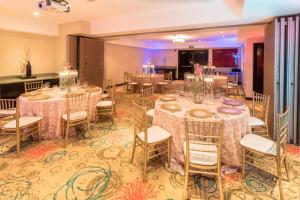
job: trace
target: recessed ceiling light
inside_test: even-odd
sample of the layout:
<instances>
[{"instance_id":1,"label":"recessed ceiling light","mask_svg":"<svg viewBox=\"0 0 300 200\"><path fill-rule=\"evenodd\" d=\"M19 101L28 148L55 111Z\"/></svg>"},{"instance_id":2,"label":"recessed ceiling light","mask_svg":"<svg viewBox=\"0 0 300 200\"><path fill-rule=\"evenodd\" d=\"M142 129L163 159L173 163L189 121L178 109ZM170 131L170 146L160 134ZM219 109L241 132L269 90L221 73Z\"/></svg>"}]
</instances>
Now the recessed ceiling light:
<instances>
[{"instance_id":1,"label":"recessed ceiling light","mask_svg":"<svg viewBox=\"0 0 300 200\"><path fill-rule=\"evenodd\" d=\"M36 11L34 11L33 14L35 16L40 16L40 12Z\"/></svg>"},{"instance_id":2,"label":"recessed ceiling light","mask_svg":"<svg viewBox=\"0 0 300 200\"><path fill-rule=\"evenodd\" d=\"M223 32L223 31L219 33L221 34L225 33Z\"/></svg>"}]
</instances>

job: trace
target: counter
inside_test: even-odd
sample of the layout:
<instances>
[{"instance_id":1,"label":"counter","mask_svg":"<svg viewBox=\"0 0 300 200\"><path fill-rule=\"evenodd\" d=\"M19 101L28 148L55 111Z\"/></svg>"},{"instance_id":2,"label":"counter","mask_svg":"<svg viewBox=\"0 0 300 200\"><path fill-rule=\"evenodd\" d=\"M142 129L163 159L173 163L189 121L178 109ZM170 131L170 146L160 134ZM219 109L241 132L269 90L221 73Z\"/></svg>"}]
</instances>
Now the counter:
<instances>
[{"instance_id":1,"label":"counter","mask_svg":"<svg viewBox=\"0 0 300 200\"><path fill-rule=\"evenodd\" d=\"M42 74L32 75L36 77L35 78L23 79L19 77L21 76L14 76L0 77L0 98L11 98L15 99L16 98L21 94L25 92L24 89L24 82L37 81L50 82L50 85L59 85L59 78L58 74L53 73L49 73L47 74Z\"/></svg>"}]
</instances>

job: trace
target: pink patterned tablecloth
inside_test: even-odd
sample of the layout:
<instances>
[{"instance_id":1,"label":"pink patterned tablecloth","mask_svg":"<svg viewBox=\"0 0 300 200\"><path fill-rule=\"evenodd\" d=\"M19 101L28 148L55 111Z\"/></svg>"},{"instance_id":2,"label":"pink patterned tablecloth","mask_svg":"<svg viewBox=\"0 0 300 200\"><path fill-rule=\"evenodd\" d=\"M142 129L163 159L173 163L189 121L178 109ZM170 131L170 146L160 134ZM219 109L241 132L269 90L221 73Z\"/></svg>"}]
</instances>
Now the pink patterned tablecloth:
<instances>
[{"instance_id":1,"label":"pink patterned tablecloth","mask_svg":"<svg viewBox=\"0 0 300 200\"><path fill-rule=\"evenodd\" d=\"M163 81L164 79L164 75L162 74L152 74L151 77L152 82L154 86L154 90L156 91L156 90L157 86L156 88L157 83ZM143 79L141 74L137 74L132 76L132 81L137 82L140 84L141 84Z\"/></svg>"},{"instance_id":2,"label":"pink patterned tablecloth","mask_svg":"<svg viewBox=\"0 0 300 200\"><path fill-rule=\"evenodd\" d=\"M241 166L241 147L239 142L244 135L251 131L251 128L248 124L248 120L250 116L249 108L245 105L237 107L243 110L242 114L238 115L231 115L219 113L217 111L218 106L226 106L221 102L223 102L223 98L211 100L203 103L204 104L195 104L189 99L185 97L177 96L177 99L175 103L180 104L182 107L181 111L173 113L163 109L160 106L163 102L159 100L156 101L154 118L153 119L153 124L158 125L169 131L172 135L172 143L171 147L172 151L171 156L171 166L173 170L178 172L184 174L183 168L185 160L183 150L183 143L185 139L185 131L184 120L186 115L186 111L193 108L199 108L206 109L216 114L213 117L199 120L214 121L219 121L224 120L223 140L222 151L222 163L226 165L237 166Z\"/></svg>"},{"instance_id":3,"label":"pink patterned tablecloth","mask_svg":"<svg viewBox=\"0 0 300 200\"><path fill-rule=\"evenodd\" d=\"M66 105L65 93L61 92L59 88L55 88L48 91L44 91L43 93L51 96L49 99L43 100L32 101L25 97L20 96L20 116L39 116L43 118L42 133L42 139L62 138L61 127L61 116L65 113ZM97 102L101 99L102 90L91 93L89 109L89 117L91 121L95 120L95 110Z\"/></svg>"}]
</instances>

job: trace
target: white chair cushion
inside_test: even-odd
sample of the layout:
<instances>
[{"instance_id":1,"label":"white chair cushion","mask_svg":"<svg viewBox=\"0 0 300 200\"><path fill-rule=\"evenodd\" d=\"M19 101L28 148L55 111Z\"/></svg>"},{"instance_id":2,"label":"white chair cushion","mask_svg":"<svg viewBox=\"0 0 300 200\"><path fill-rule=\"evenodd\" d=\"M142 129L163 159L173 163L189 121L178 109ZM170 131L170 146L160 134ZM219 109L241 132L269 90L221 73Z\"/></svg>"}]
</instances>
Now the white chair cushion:
<instances>
[{"instance_id":1,"label":"white chair cushion","mask_svg":"<svg viewBox=\"0 0 300 200\"><path fill-rule=\"evenodd\" d=\"M105 93L104 92L101 96L102 99L110 97L109 96L109 94Z\"/></svg>"},{"instance_id":2,"label":"white chair cushion","mask_svg":"<svg viewBox=\"0 0 300 200\"><path fill-rule=\"evenodd\" d=\"M265 125L264 121L261 120L261 119L254 117L250 117L248 123L251 127L260 126L264 126Z\"/></svg>"},{"instance_id":3,"label":"white chair cushion","mask_svg":"<svg viewBox=\"0 0 300 200\"><path fill-rule=\"evenodd\" d=\"M150 83L143 83L143 86L152 86L152 84Z\"/></svg>"},{"instance_id":4,"label":"white chair cushion","mask_svg":"<svg viewBox=\"0 0 300 200\"><path fill-rule=\"evenodd\" d=\"M76 112L70 113L70 120L73 121L77 120L84 119L88 116L87 115L86 111L80 111ZM67 120L67 114L63 114L62 117L64 120Z\"/></svg>"},{"instance_id":5,"label":"white chair cushion","mask_svg":"<svg viewBox=\"0 0 300 200\"><path fill-rule=\"evenodd\" d=\"M239 85L235 83L234 83L228 83L229 86L233 86L234 87Z\"/></svg>"},{"instance_id":6,"label":"white chair cushion","mask_svg":"<svg viewBox=\"0 0 300 200\"><path fill-rule=\"evenodd\" d=\"M129 85L138 85L140 83L134 82L128 82Z\"/></svg>"},{"instance_id":7,"label":"white chair cushion","mask_svg":"<svg viewBox=\"0 0 300 200\"><path fill-rule=\"evenodd\" d=\"M153 117L155 112L155 110L153 109L149 109L151 110L148 110L146 114L151 117Z\"/></svg>"},{"instance_id":8,"label":"white chair cushion","mask_svg":"<svg viewBox=\"0 0 300 200\"><path fill-rule=\"evenodd\" d=\"M240 144L244 147L257 151L262 153L271 155L276 156L276 142L273 141L265 138L261 136L254 134L247 134L241 139Z\"/></svg>"},{"instance_id":9,"label":"white chair cushion","mask_svg":"<svg viewBox=\"0 0 300 200\"><path fill-rule=\"evenodd\" d=\"M114 103L112 101L108 100L103 100L105 101L99 101L96 106L99 107L105 107L112 106Z\"/></svg>"},{"instance_id":10,"label":"white chair cushion","mask_svg":"<svg viewBox=\"0 0 300 200\"><path fill-rule=\"evenodd\" d=\"M171 135L168 131L167 131L159 126L153 126L147 129L147 142L150 143L154 143L165 140L166 139L172 136ZM145 140L144 132L140 132L138 135L138 136L142 141L146 141Z\"/></svg>"},{"instance_id":11,"label":"white chair cushion","mask_svg":"<svg viewBox=\"0 0 300 200\"><path fill-rule=\"evenodd\" d=\"M16 109L8 109L4 110L0 110L0 117L11 116L16 114Z\"/></svg>"},{"instance_id":12,"label":"white chair cushion","mask_svg":"<svg viewBox=\"0 0 300 200\"><path fill-rule=\"evenodd\" d=\"M167 85L169 83L165 82L159 82L156 84L163 85Z\"/></svg>"},{"instance_id":13,"label":"white chair cushion","mask_svg":"<svg viewBox=\"0 0 300 200\"><path fill-rule=\"evenodd\" d=\"M39 122L42 118L40 117L20 117L19 120L19 125L20 127L24 127L31 124ZM16 120L11 120L13 121L10 121L3 126L4 129L16 129Z\"/></svg>"},{"instance_id":14,"label":"white chair cushion","mask_svg":"<svg viewBox=\"0 0 300 200\"><path fill-rule=\"evenodd\" d=\"M190 152L189 150L190 158L190 163L194 164L211 166L217 164L217 146L215 145L203 145L194 143L191 141L189 142L189 146ZM186 142L184 142L184 152L186 156ZM206 152L208 151L216 151L214 152ZM203 152L200 151L202 150Z\"/></svg>"}]
</instances>

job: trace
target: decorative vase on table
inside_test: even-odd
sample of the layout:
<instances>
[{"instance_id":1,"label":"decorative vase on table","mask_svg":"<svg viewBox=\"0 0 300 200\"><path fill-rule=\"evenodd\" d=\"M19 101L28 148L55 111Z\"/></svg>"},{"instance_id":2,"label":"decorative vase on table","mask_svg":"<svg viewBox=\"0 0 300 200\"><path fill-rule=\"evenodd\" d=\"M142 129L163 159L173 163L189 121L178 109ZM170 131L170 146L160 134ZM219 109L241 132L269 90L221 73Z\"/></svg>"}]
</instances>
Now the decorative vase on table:
<instances>
[{"instance_id":1,"label":"decorative vase on table","mask_svg":"<svg viewBox=\"0 0 300 200\"><path fill-rule=\"evenodd\" d=\"M203 101L203 81L201 76L197 75L195 75L194 91L194 103L201 104Z\"/></svg>"},{"instance_id":2,"label":"decorative vase on table","mask_svg":"<svg viewBox=\"0 0 300 200\"><path fill-rule=\"evenodd\" d=\"M26 77L31 77L32 76L31 71L31 66L30 61L28 61L26 67Z\"/></svg>"}]
</instances>

